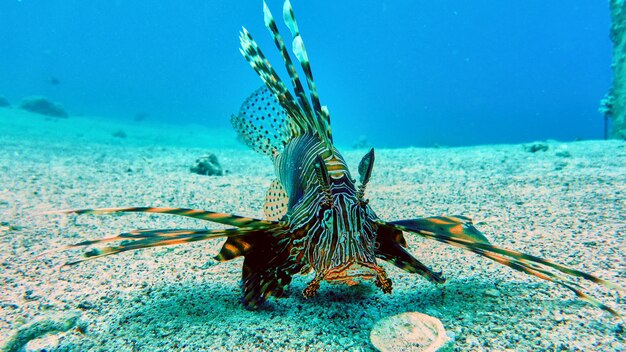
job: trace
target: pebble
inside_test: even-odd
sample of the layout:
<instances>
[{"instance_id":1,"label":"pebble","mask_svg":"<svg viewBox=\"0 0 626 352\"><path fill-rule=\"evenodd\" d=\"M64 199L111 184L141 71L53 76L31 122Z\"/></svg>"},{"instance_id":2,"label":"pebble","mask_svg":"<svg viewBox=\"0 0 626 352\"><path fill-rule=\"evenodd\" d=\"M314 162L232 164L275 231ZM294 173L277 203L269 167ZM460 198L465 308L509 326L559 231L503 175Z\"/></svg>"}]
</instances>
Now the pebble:
<instances>
[{"instance_id":1,"label":"pebble","mask_svg":"<svg viewBox=\"0 0 626 352\"><path fill-rule=\"evenodd\" d=\"M484 291L484 295L490 297L496 298L501 296L501 294L499 290L495 289L488 289Z\"/></svg>"}]
</instances>

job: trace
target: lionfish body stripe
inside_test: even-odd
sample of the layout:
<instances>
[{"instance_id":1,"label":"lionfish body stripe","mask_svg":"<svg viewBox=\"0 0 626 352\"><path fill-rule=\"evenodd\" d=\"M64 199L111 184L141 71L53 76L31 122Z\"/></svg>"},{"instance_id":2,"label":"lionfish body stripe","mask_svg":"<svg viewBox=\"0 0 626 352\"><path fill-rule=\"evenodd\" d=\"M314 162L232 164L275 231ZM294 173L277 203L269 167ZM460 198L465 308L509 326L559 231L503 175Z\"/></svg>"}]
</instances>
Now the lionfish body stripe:
<instances>
[{"instance_id":1,"label":"lionfish body stripe","mask_svg":"<svg viewBox=\"0 0 626 352\"><path fill-rule=\"evenodd\" d=\"M263 3L264 21L285 64L293 91L288 89L245 27L240 34L241 53L265 84L246 99L239 112L231 118L233 126L250 148L271 158L274 164L276 177L267 193L265 207L266 220L201 210L151 207L68 210L63 213L90 214L141 212L179 215L231 226L224 230L138 230L108 238L77 243L63 248L105 245L104 248L87 251L83 259L66 263L70 264L131 250L227 237L216 259L223 261L243 256L242 283L244 305L253 309L272 296L282 297L294 274L315 271L314 278L303 292L305 297L313 297L323 281L335 284L355 285L365 281L372 281L386 293L391 293L393 284L377 260L386 261L410 273L417 273L433 283L445 282L440 272L434 272L407 252L404 232L465 249L519 271L560 285L572 291L581 299L616 316L616 311L591 297L577 278L583 279L613 289L624 290L616 285L586 273L557 264L549 260L495 246L473 225L470 219L461 215L428 217L387 222L377 216L365 198L366 187L372 174L374 159L373 148L364 156L358 167L358 183L352 178L345 161L333 144L328 109L320 103L309 60L291 5L287 0L283 8L283 17L291 35L291 48L304 73L308 95L269 8Z\"/></svg>"}]
</instances>

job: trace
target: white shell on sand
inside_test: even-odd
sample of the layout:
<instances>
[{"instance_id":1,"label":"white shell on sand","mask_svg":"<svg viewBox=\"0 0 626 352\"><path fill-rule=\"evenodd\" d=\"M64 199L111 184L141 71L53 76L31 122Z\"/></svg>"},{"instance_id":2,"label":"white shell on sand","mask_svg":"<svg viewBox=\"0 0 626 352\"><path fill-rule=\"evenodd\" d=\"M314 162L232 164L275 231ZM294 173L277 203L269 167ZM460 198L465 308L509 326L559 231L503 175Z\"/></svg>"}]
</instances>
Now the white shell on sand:
<instances>
[{"instance_id":1,"label":"white shell on sand","mask_svg":"<svg viewBox=\"0 0 626 352\"><path fill-rule=\"evenodd\" d=\"M379 350L383 352L390 351L418 351L427 352L441 351L441 347L447 347L450 340L446 333L441 321L434 317L424 314L416 312L407 312L382 319L375 324L370 334L370 339L373 345Z\"/></svg>"}]
</instances>

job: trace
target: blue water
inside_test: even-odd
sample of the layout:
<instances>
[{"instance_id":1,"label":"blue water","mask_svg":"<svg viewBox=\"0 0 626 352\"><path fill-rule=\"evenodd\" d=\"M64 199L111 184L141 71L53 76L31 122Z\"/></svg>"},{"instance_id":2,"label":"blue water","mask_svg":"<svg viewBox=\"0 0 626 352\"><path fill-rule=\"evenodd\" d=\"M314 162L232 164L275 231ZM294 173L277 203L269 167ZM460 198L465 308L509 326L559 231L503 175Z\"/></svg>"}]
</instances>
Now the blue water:
<instances>
[{"instance_id":1,"label":"blue water","mask_svg":"<svg viewBox=\"0 0 626 352\"><path fill-rule=\"evenodd\" d=\"M292 1L309 56L322 102L329 106L336 142L349 146L362 134L376 147L386 147L512 143L546 139L566 140L603 138L603 118L597 108L611 81L611 44L608 36L610 21L608 3L600 1L415 1ZM238 52L238 30L245 25L277 68L282 64L268 33L263 26L262 1L162 1L4 0L0 2L0 93L16 104L24 96L43 95L63 104L69 113L130 120L140 111L149 115L145 122L198 123L222 128L229 126L229 116L238 111L240 103L262 83ZM267 2L278 21L281 17L282 1ZM289 33L279 20L284 36Z\"/></svg>"}]
</instances>

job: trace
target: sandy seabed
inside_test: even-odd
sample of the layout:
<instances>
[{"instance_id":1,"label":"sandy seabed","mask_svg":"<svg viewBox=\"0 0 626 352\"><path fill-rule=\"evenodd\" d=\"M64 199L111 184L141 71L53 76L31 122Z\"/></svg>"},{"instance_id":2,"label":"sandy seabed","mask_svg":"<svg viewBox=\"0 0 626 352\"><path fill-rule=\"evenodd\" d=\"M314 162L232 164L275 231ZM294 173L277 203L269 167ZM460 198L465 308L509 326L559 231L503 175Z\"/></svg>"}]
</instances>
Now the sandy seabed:
<instances>
[{"instance_id":1,"label":"sandy seabed","mask_svg":"<svg viewBox=\"0 0 626 352\"><path fill-rule=\"evenodd\" d=\"M260 218L266 189L274 178L271 161L236 144L233 133L199 128L150 128L142 124L107 123L88 118L50 119L9 108L0 108L0 317L0 345L9 350L62 350L130 351L173 350L374 350L368 339L373 324L384 317L414 310L439 318L455 339L455 350L495 351L568 350L595 351L626 351L625 322L578 300L565 288L519 273L464 250L406 235L411 253L435 270L442 270L448 282L438 286L383 263L394 283L394 293L385 295L370 283L350 288L323 284L317 296L306 301L300 293L312 277L296 276L285 298L273 299L256 312L243 309L239 284L242 259L219 264L212 259L223 241L206 241L192 244L130 252L60 269L64 262L81 256L80 250L53 252L37 257L44 251L88 239L104 237L139 228L204 228L207 222L165 215L81 216L50 215L43 212L71 208L123 206L191 207ZM441 214L461 214L471 217L494 244L548 258L626 286L626 143L622 141L587 141L570 143L544 142L550 149L530 154L522 145L501 145L459 148L417 148L378 150L374 172L368 191L369 202L380 217L389 220ZM194 160L210 151L216 154L228 174L219 178L189 173ZM592 285L589 292L626 315L626 299L616 292ZM344 155L354 171L364 150L345 150ZM112 137L119 128L126 132L127 138Z\"/></svg>"}]
</instances>

